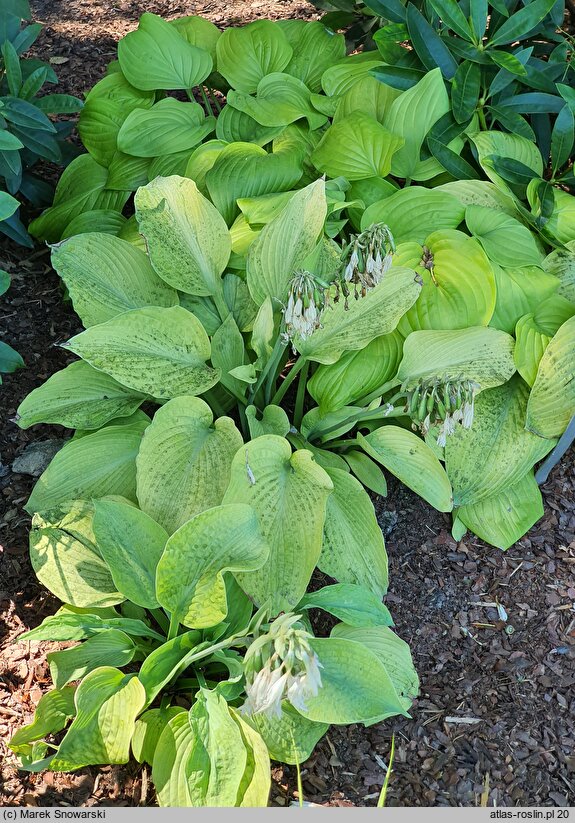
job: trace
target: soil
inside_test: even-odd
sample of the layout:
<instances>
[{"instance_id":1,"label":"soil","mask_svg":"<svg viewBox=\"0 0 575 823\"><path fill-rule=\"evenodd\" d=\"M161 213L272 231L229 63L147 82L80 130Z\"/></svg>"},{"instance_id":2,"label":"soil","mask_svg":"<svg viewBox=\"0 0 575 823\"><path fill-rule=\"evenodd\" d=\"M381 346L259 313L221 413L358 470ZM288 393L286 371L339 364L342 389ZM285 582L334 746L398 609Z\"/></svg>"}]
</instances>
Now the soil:
<instances>
[{"instance_id":1,"label":"soil","mask_svg":"<svg viewBox=\"0 0 575 823\"><path fill-rule=\"evenodd\" d=\"M387 602L395 617L397 632L410 644L422 687L409 718L371 726L332 727L302 768L304 801L327 805L375 806L384 777L393 732L396 741L394 766L387 798L389 806L575 806L575 473L571 451L544 484L545 515L523 539L504 554L469 535L457 544L450 536L448 517L435 511L391 478L388 498L375 500L378 516L387 534L391 587ZM78 320L63 296L58 277L50 270L48 249L31 252L1 241L0 265L13 275L13 285L3 299L0 337L20 350L28 368L6 377L0 392L0 637L0 746L5 754L0 771L0 801L8 805L48 806L151 805L154 801L149 771L135 765L83 769L76 773L30 775L17 771L15 757L4 747L12 733L30 719L39 698L51 685L45 654L56 644L39 643L9 644L24 630L35 626L58 606L54 598L37 583L27 557L28 516L22 510L35 478L11 472L12 464L29 443L70 435L54 426L22 431L11 421L23 396L69 362L69 355L57 346L81 328ZM102 76L119 37L134 27L141 12L150 11L167 16L203 14L221 26L242 23L261 17L314 17L314 8L303 2L272 0L203 3L117 0L113 6L100 0L36 0L32 5L36 19L46 25L35 49L38 56L68 58L57 66L62 91L81 94ZM295 768L275 766L271 803L284 806L298 799Z\"/></svg>"}]
</instances>

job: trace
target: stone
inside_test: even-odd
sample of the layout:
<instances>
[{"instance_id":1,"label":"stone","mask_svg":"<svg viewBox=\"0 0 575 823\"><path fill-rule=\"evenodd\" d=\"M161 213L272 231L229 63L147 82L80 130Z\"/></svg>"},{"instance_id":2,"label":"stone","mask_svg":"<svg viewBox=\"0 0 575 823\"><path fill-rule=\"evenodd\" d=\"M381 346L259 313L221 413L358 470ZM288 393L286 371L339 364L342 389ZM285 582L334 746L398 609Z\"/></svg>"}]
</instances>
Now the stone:
<instances>
[{"instance_id":1,"label":"stone","mask_svg":"<svg viewBox=\"0 0 575 823\"><path fill-rule=\"evenodd\" d=\"M61 438L54 438L52 439L32 442L27 445L23 451L14 461L12 465L12 472L16 474L26 474L35 477L40 476L47 467L55 455L67 441Z\"/></svg>"}]
</instances>

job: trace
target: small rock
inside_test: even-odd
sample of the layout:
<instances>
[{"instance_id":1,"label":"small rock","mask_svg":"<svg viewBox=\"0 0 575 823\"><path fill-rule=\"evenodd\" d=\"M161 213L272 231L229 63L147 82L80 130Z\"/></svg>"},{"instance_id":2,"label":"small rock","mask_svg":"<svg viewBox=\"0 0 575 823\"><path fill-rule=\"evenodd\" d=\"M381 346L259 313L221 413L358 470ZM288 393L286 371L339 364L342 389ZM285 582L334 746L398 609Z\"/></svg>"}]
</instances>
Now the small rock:
<instances>
[{"instance_id":1,"label":"small rock","mask_svg":"<svg viewBox=\"0 0 575 823\"><path fill-rule=\"evenodd\" d=\"M395 528L398 522L398 516L395 510L385 510L379 513L379 524L385 536L388 536Z\"/></svg>"},{"instance_id":2,"label":"small rock","mask_svg":"<svg viewBox=\"0 0 575 823\"><path fill-rule=\"evenodd\" d=\"M14 461L12 465L12 471L16 474L25 474L37 477L41 475L56 454L67 441L61 438L51 439L29 443L24 450Z\"/></svg>"}]
</instances>

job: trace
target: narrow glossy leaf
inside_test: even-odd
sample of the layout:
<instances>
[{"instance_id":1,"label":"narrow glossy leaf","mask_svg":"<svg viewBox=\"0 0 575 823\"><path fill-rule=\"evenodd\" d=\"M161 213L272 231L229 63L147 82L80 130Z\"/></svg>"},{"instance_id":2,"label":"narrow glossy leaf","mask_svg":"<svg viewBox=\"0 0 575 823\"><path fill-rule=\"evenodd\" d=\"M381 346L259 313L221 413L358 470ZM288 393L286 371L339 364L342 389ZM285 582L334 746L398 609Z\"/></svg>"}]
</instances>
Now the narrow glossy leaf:
<instances>
[{"instance_id":1,"label":"narrow glossy leaf","mask_svg":"<svg viewBox=\"0 0 575 823\"><path fill-rule=\"evenodd\" d=\"M516 341L514 357L518 372L529 386L533 386L535 381L539 364L544 352L552 338L541 330L537 325L532 314L526 314L518 320L515 331Z\"/></svg>"},{"instance_id":2,"label":"narrow glossy leaf","mask_svg":"<svg viewBox=\"0 0 575 823\"><path fill-rule=\"evenodd\" d=\"M364 213L361 222L362 231L374 223L383 222L388 225L397 244L410 240L422 244L432 232L443 229L455 229L461 222L465 212L464 208L456 198L444 191L424 188L423 186L411 186L400 190L396 193L371 205Z\"/></svg>"},{"instance_id":3,"label":"narrow glossy leaf","mask_svg":"<svg viewBox=\"0 0 575 823\"><path fill-rule=\"evenodd\" d=\"M525 138L533 142L536 140L535 133L525 118L516 112L506 107L494 106L492 105L487 108L495 120L511 133ZM506 158L499 158L499 165L502 161L505 163ZM515 164L518 161L507 161ZM531 178L533 174L529 169Z\"/></svg>"},{"instance_id":4,"label":"narrow glossy leaf","mask_svg":"<svg viewBox=\"0 0 575 823\"><path fill-rule=\"evenodd\" d=\"M504 158L517 161L532 170L536 176L541 176L543 172L542 157L535 144L523 137L517 135L491 131L473 134L470 138L476 147L481 165L490 179L499 187L508 193L508 188L500 176L495 171L492 156Z\"/></svg>"},{"instance_id":5,"label":"narrow glossy leaf","mask_svg":"<svg viewBox=\"0 0 575 823\"><path fill-rule=\"evenodd\" d=\"M49 653L47 657L53 682L58 690L71 681L82 679L86 674L100 666L107 665L121 668L129 664L133 658L136 650L134 643L124 632L115 629L111 629L100 633L73 648Z\"/></svg>"},{"instance_id":6,"label":"narrow glossy leaf","mask_svg":"<svg viewBox=\"0 0 575 823\"><path fill-rule=\"evenodd\" d=\"M50 114L72 114L82 110L83 104L81 100L71 95L65 94L48 94L34 100L34 105L44 112Z\"/></svg>"},{"instance_id":7,"label":"narrow glossy leaf","mask_svg":"<svg viewBox=\"0 0 575 823\"><path fill-rule=\"evenodd\" d=\"M359 435L359 443L369 456L378 461L410 488L439 511L452 511L453 501L451 484L440 462L427 444L410 431L396 426L386 425L366 436Z\"/></svg>"},{"instance_id":8,"label":"narrow glossy leaf","mask_svg":"<svg viewBox=\"0 0 575 823\"><path fill-rule=\"evenodd\" d=\"M529 3L523 8L516 11L502 24L494 35L490 37L490 46L502 45L522 39L527 34L548 14L556 0L533 0L533 2Z\"/></svg>"},{"instance_id":9,"label":"narrow glossy leaf","mask_svg":"<svg viewBox=\"0 0 575 823\"><path fill-rule=\"evenodd\" d=\"M6 220L10 217L15 214L20 205L19 201L8 193L0 191L0 221ZM2 139L0 135L0 149L2 149Z\"/></svg>"},{"instance_id":10,"label":"narrow glossy leaf","mask_svg":"<svg viewBox=\"0 0 575 823\"><path fill-rule=\"evenodd\" d=\"M321 609L328 612L349 625L357 627L376 626L390 626L394 624L388 609L374 593L359 585L347 583L337 583L305 595L298 605L296 609Z\"/></svg>"},{"instance_id":11,"label":"narrow glossy leaf","mask_svg":"<svg viewBox=\"0 0 575 823\"><path fill-rule=\"evenodd\" d=\"M481 71L479 65L475 63L464 61L459 66L453 77L452 83L451 98L453 114L458 123L464 123L468 121L475 111L478 103L480 88Z\"/></svg>"},{"instance_id":12,"label":"narrow glossy leaf","mask_svg":"<svg viewBox=\"0 0 575 823\"><path fill-rule=\"evenodd\" d=\"M429 149L435 158L445 170L458 179L462 180L471 179L477 179L479 176L475 168L458 154L438 140L428 137L427 142Z\"/></svg>"},{"instance_id":13,"label":"narrow glossy leaf","mask_svg":"<svg viewBox=\"0 0 575 823\"><path fill-rule=\"evenodd\" d=\"M385 66L378 68L374 68L369 73L380 82L400 91L405 91L411 88L425 76L425 72L417 69L398 66Z\"/></svg>"},{"instance_id":14,"label":"narrow glossy leaf","mask_svg":"<svg viewBox=\"0 0 575 823\"><path fill-rule=\"evenodd\" d=\"M416 52L421 61L430 72L438 66L446 79L451 79L454 75L457 68L457 63L448 48L430 24L413 3L408 3L406 21L411 41Z\"/></svg>"},{"instance_id":15,"label":"narrow glossy leaf","mask_svg":"<svg viewBox=\"0 0 575 823\"><path fill-rule=\"evenodd\" d=\"M25 366L25 364L20 354L17 352L10 346L2 341L0 341L0 373L11 373Z\"/></svg>"},{"instance_id":16,"label":"narrow glossy leaf","mask_svg":"<svg viewBox=\"0 0 575 823\"><path fill-rule=\"evenodd\" d=\"M523 114L553 113L557 113L563 108L564 104L563 99L556 95L539 92L529 92L531 93L518 94L500 101L500 106L509 108Z\"/></svg>"},{"instance_id":17,"label":"narrow glossy leaf","mask_svg":"<svg viewBox=\"0 0 575 823\"><path fill-rule=\"evenodd\" d=\"M464 14L456 0L431 0L431 5L439 17L458 35L468 41L472 41L474 35Z\"/></svg>"},{"instance_id":18,"label":"narrow glossy leaf","mask_svg":"<svg viewBox=\"0 0 575 823\"><path fill-rule=\"evenodd\" d=\"M495 64L501 68L515 75L523 77L527 76L527 71L522 61L514 55L504 51L495 49L488 51L488 55Z\"/></svg>"},{"instance_id":19,"label":"narrow glossy leaf","mask_svg":"<svg viewBox=\"0 0 575 823\"><path fill-rule=\"evenodd\" d=\"M487 0L474 0L474 2L469 4L470 16L470 21L477 40L481 42L485 32L488 16L488 4Z\"/></svg>"},{"instance_id":20,"label":"narrow glossy leaf","mask_svg":"<svg viewBox=\"0 0 575 823\"><path fill-rule=\"evenodd\" d=\"M557 117L553 128L551 148L552 162L552 168L554 172L562 168L568 161L572 154L574 140L575 138L575 118L572 111L567 104L561 110Z\"/></svg>"},{"instance_id":21,"label":"narrow glossy leaf","mask_svg":"<svg viewBox=\"0 0 575 823\"><path fill-rule=\"evenodd\" d=\"M527 407L527 429L543 437L559 437L564 431L575 412L575 318L570 318L559 329L547 347L541 359Z\"/></svg>"},{"instance_id":22,"label":"narrow glossy leaf","mask_svg":"<svg viewBox=\"0 0 575 823\"><path fill-rule=\"evenodd\" d=\"M271 73L283 71L293 57L293 50L279 25L266 20L258 20L241 28L227 28L217 42L217 64L218 70L234 89L250 94L255 91L260 80Z\"/></svg>"},{"instance_id":23,"label":"narrow glossy leaf","mask_svg":"<svg viewBox=\"0 0 575 823\"><path fill-rule=\"evenodd\" d=\"M490 259L503 266L513 266L517 267L542 264L542 256L537 246L532 233L516 219L482 206L473 205L467 207L465 217L467 225L470 231L479 241Z\"/></svg>"}]
</instances>

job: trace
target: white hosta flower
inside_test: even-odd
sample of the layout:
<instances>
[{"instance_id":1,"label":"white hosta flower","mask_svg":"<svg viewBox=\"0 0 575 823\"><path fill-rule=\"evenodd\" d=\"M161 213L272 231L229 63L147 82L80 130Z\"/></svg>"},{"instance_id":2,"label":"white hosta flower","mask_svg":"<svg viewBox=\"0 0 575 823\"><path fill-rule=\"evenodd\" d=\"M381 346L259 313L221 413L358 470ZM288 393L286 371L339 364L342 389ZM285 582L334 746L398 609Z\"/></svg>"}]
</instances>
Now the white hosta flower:
<instances>
[{"instance_id":1,"label":"white hosta flower","mask_svg":"<svg viewBox=\"0 0 575 823\"><path fill-rule=\"evenodd\" d=\"M306 340L316 329L321 327L320 319L322 311L326 303L326 294L325 289L310 272L301 271L296 273L290 282L287 303L283 311L285 330L284 334L287 340L293 340L296 336Z\"/></svg>"},{"instance_id":2,"label":"white hosta flower","mask_svg":"<svg viewBox=\"0 0 575 823\"><path fill-rule=\"evenodd\" d=\"M426 435L432 427L439 427L437 443L440 447L444 447L448 438L454 434L458 423L467 429L471 428L474 415L474 398L480 387L474 381L448 377L436 377L425 380L421 379L416 386L409 390L404 389L406 396L406 410L414 422L414 429L419 428L422 434Z\"/></svg>"},{"instance_id":3,"label":"white hosta flower","mask_svg":"<svg viewBox=\"0 0 575 823\"><path fill-rule=\"evenodd\" d=\"M384 224L374 224L358 235L352 237L349 245L343 254L343 273L341 277L341 289L347 302L349 291L346 287L347 282L353 284L355 297L363 296L381 282L385 274L390 268L395 247L393 237L388 227Z\"/></svg>"}]
</instances>

